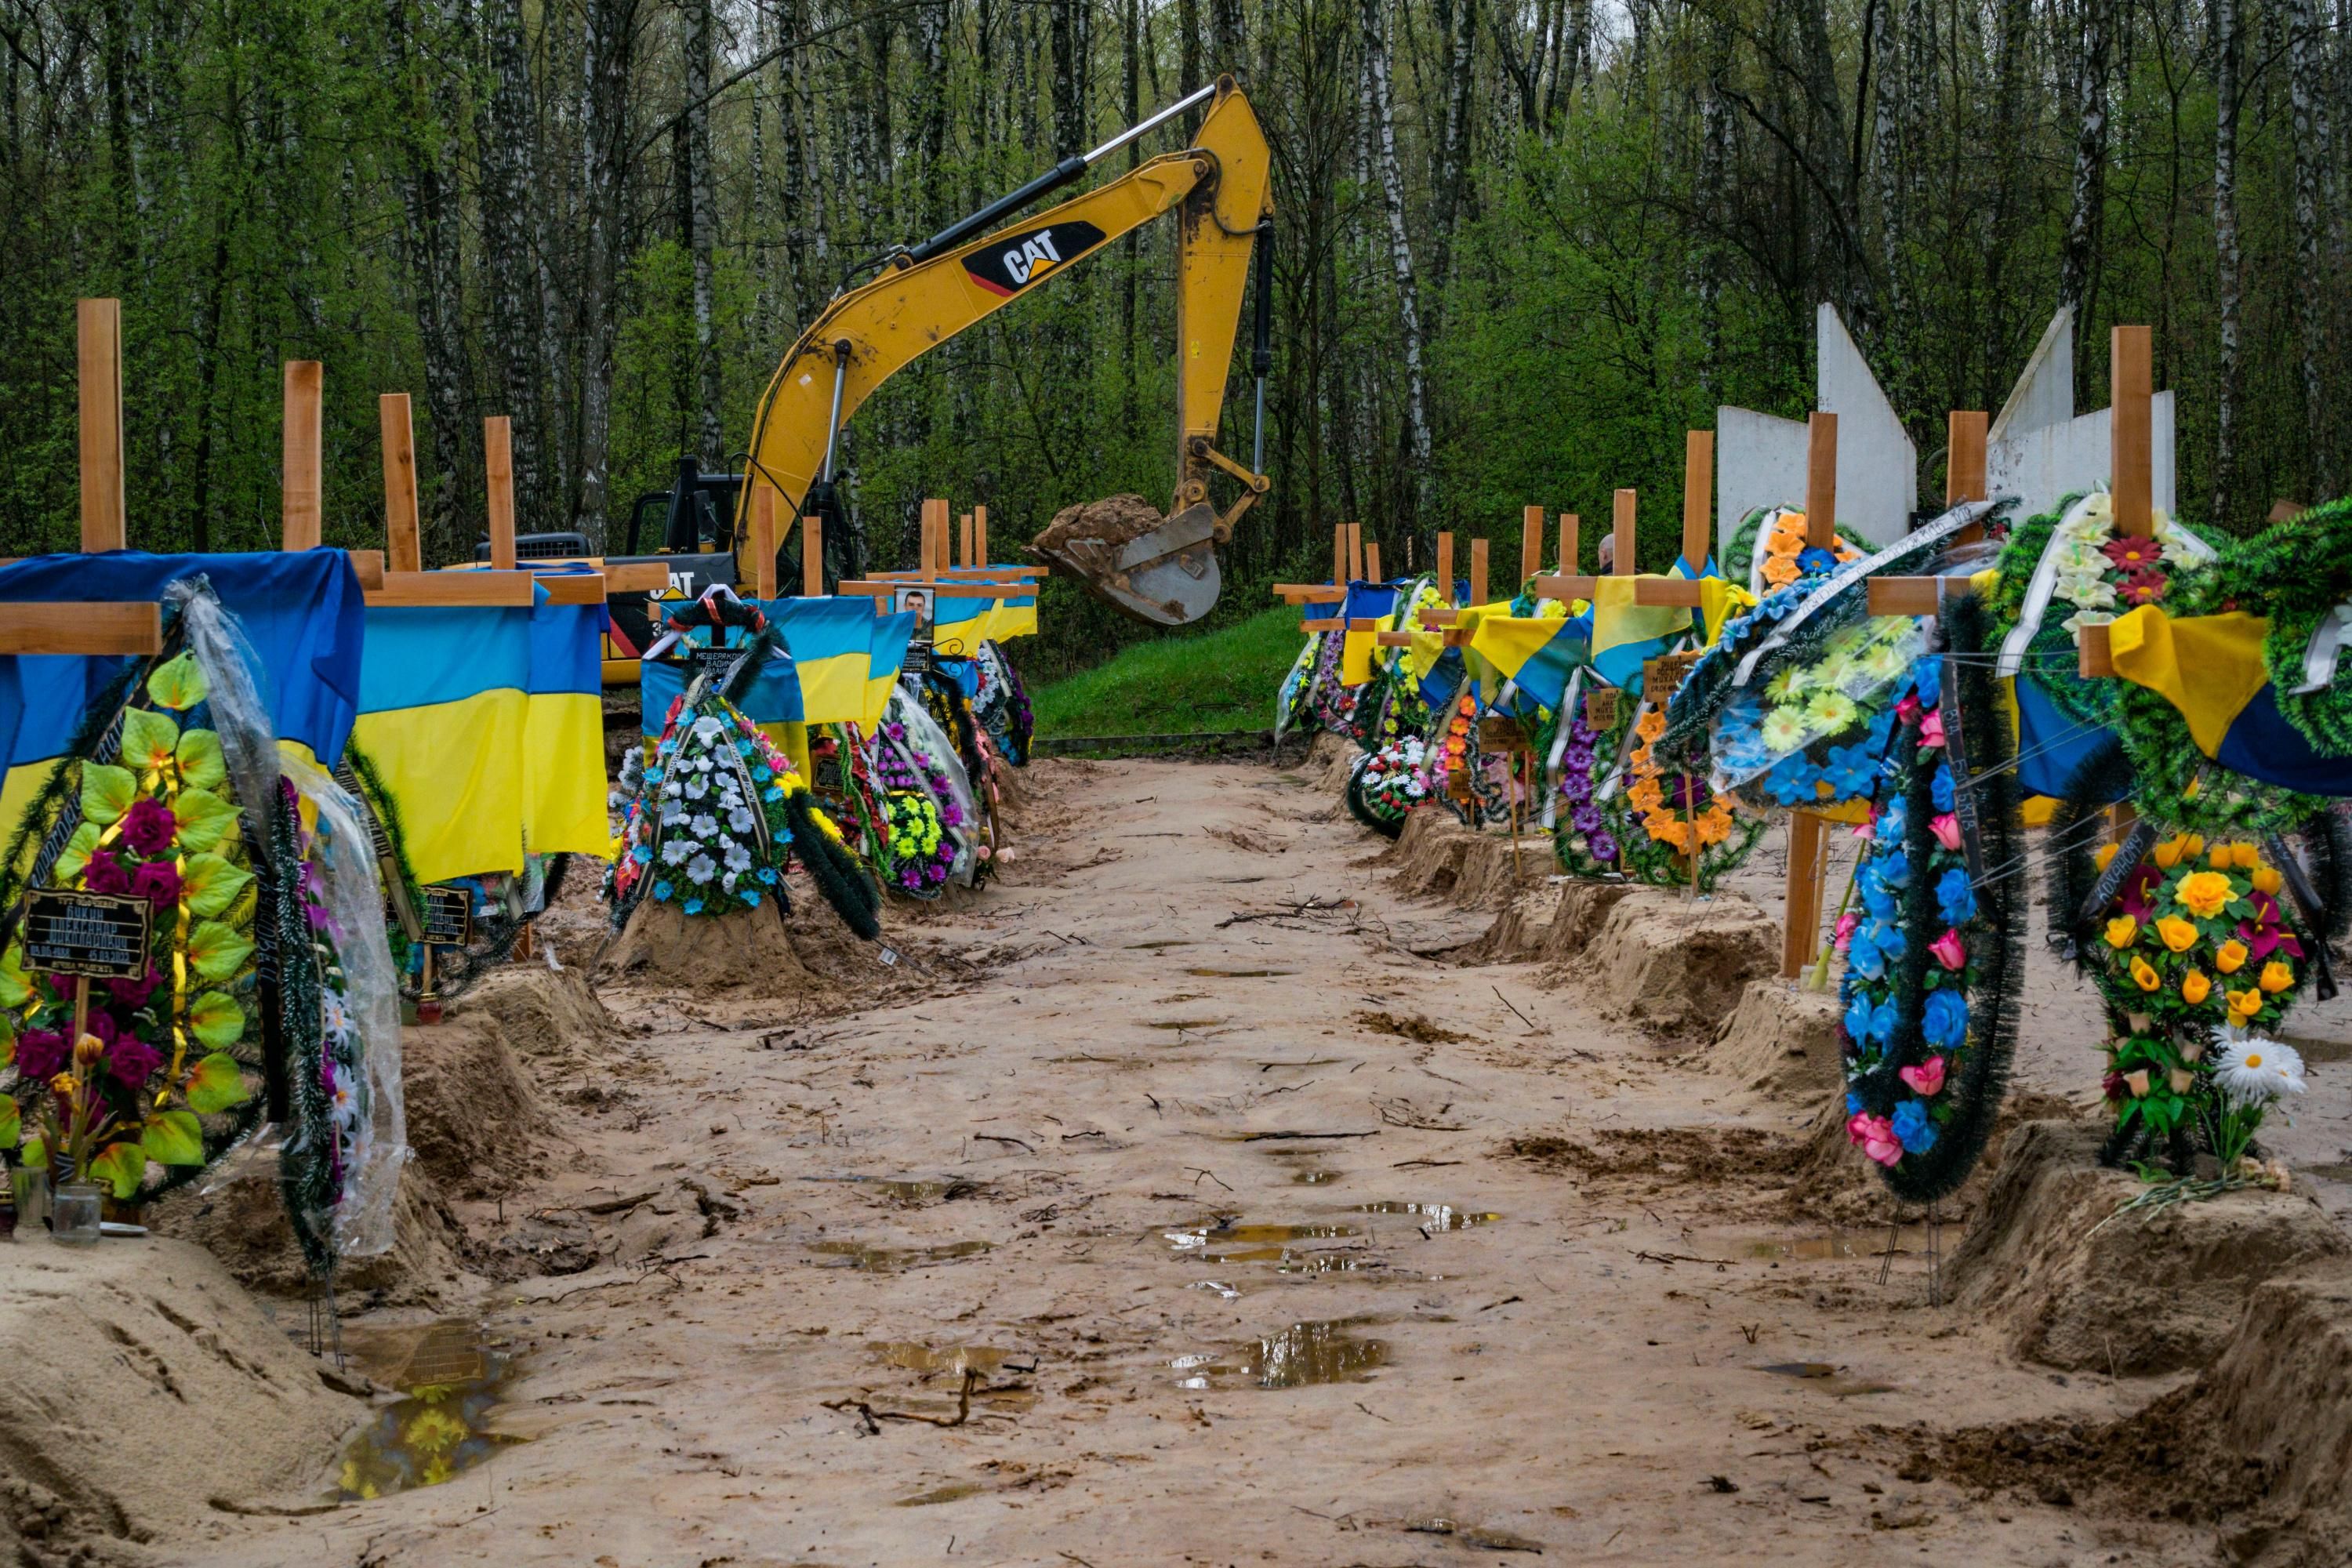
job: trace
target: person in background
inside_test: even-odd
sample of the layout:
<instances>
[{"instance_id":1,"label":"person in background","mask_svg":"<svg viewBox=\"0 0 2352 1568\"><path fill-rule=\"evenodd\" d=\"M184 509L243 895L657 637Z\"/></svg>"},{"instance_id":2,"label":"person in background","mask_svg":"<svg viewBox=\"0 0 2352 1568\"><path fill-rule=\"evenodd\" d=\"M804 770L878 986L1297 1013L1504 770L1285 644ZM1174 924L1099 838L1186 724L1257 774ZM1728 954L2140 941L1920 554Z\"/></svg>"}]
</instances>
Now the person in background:
<instances>
[{"instance_id":1,"label":"person in background","mask_svg":"<svg viewBox=\"0 0 2352 1568\"><path fill-rule=\"evenodd\" d=\"M1597 563L1596 574L1608 575L1613 572L1613 534L1603 532L1597 542Z\"/></svg>"}]
</instances>

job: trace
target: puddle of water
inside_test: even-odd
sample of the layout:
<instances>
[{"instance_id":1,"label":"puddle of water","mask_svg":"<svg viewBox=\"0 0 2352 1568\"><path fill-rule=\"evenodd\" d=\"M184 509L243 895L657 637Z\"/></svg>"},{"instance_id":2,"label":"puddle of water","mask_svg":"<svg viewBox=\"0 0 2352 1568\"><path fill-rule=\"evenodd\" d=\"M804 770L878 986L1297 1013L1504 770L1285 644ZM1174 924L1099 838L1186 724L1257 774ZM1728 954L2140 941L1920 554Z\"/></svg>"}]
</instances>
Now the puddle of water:
<instances>
[{"instance_id":1,"label":"puddle of water","mask_svg":"<svg viewBox=\"0 0 2352 1568\"><path fill-rule=\"evenodd\" d=\"M1888 1247L1888 1234L1886 1230L1869 1229L1817 1236L1769 1237L1745 1243L1745 1255L1750 1258L1812 1261L1883 1257ZM1927 1227L1922 1225L1902 1226L1895 1244L1898 1255L1925 1253L1927 1243ZM1951 1237L1944 1238L1947 1247L1953 1244Z\"/></svg>"},{"instance_id":2,"label":"puddle of water","mask_svg":"<svg viewBox=\"0 0 2352 1568\"><path fill-rule=\"evenodd\" d=\"M1383 1259L1370 1251L1337 1249L1286 1254L1276 1265L1276 1273L1311 1275L1335 1272L1353 1272L1383 1268Z\"/></svg>"},{"instance_id":3,"label":"puddle of water","mask_svg":"<svg viewBox=\"0 0 2352 1568\"><path fill-rule=\"evenodd\" d=\"M1173 1250L1180 1253L1196 1253L1212 1258L1239 1258L1243 1260L1256 1260L1244 1255L1252 1248L1266 1249L1260 1256L1274 1257L1281 1255L1284 1244L1298 1240L1348 1237L1360 1234L1356 1226L1327 1222L1289 1225L1234 1225L1185 1227L1162 1232Z\"/></svg>"},{"instance_id":4,"label":"puddle of water","mask_svg":"<svg viewBox=\"0 0 2352 1568\"><path fill-rule=\"evenodd\" d=\"M1343 1173L1324 1169L1308 1169L1297 1172L1292 1178L1293 1184L1306 1184L1310 1185L1326 1184L1337 1180Z\"/></svg>"},{"instance_id":5,"label":"puddle of water","mask_svg":"<svg viewBox=\"0 0 2352 1568\"><path fill-rule=\"evenodd\" d=\"M1126 944L1128 950L1141 951L1159 951L1177 946L1194 945L1194 942L1190 939L1168 939Z\"/></svg>"},{"instance_id":6,"label":"puddle of water","mask_svg":"<svg viewBox=\"0 0 2352 1568\"><path fill-rule=\"evenodd\" d=\"M963 1345L933 1348L916 1342L868 1342L865 1347L866 1352L886 1365L923 1373L946 1373L959 1377L967 1367L984 1377L992 1377L1013 1352L999 1347Z\"/></svg>"},{"instance_id":7,"label":"puddle of water","mask_svg":"<svg viewBox=\"0 0 2352 1568\"><path fill-rule=\"evenodd\" d=\"M1205 977L1252 978L1286 977L1299 973L1295 971L1265 969L1244 970L1210 967L1188 967L1183 972L1188 974Z\"/></svg>"},{"instance_id":8,"label":"puddle of water","mask_svg":"<svg viewBox=\"0 0 2352 1568\"><path fill-rule=\"evenodd\" d=\"M902 1508L920 1507L953 1501L980 1493L985 1489L982 1484L974 1481L950 1484L896 1500L892 1506Z\"/></svg>"},{"instance_id":9,"label":"puddle of water","mask_svg":"<svg viewBox=\"0 0 2352 1568\"><path fill-rule=\"evenodd\" d=\"M977 1190L975 1184L961 1180L884 1179L870 1184L874 1189L889 1203L901 1206L913 1207L969 1194Z\"/></svg>"},{"instance_id":10,"label":"puddle of water","mask_svg":"<svg viewBox=\"0 0 2352 1568\"><path fill-rule=\"evenodd\" d=\"M1434 1232L1463 1230L1499 1221L1504 1216L1495 1212L1465 1210L1447 1205L1393 1200L1386 1200L1354 1205L1354 1212L1413 1215L1418 1217L1421 1227Z\"/></svg>"},{"instance_id":11,"label":"puddle of water","mask_svg":"<svg viewBox=\"0 0 2352 1568\"><path fill-rule=\"evenodd\" d=\"M1360 1338L1354 1331L1369 1320L1349 1319L1296 1323L1259 1340L1231 1363L1206 1352L1174 1357L1170 1364L1181 1389L1207 1389L1237 1379L1260 1388L1286 1388L1361 1381L1372 1371L1388 1363L1391 1350L1384 1340Z\"/></svg>"},{"instance_id":12,"label":"puddle of water","mask_svg":"<svg viewBox=\"0 0 2352 1568\"><path fill-rule=\"evenodd\" d=\"M1229 1020L1220 1017L1157 1021L1146 1023L1144 1026L1157 1030L1173 1031L1211 1028L1225 1024Z\"/></svg>"},{"instance_id":13,"label":"puddle of water","mask_svg":"<svg viewBox=\"0 0 2352 1568\"><path fill-rule=\"evenodd\" d=\"M847 1260L832 1266L881 1272L889 1272L974 1256L991 1250L993 1244L977 1240L941 1244L927 1247L893 1247L846 1240L809 1243L807 1251Z\"/></svg>"},{"instance_id":14,"label":"puddle of water","mask_svg":"<svg viewBox=\"0 0 2352 1568\"><path fill-rule=\"evenodd\" d=\"M1195 1282L1188 1288L1215 1292L1223 1300L1228 1301L1239 1300L1243 1292L1232 1285L1214 1280L1202 1280Z\"/></svg>"},{"instance_id":15,"label":"puddle of water","mask_svg":"<svg viewBox=\"0 0 2352 1568\"><path fill-rule=\"evenodd\" d=\"M1888 1383L1851 1379L1839 1376L1839 1368L1830 1363L1816 1362L1794 1362L1762 1365L1755 1369L1765 1373L1819 1383L1822 1391L1837 1398L1898 1391L1895 1385Z\"/></svg>"},{"instance_id":16,"label":"puddle of water","mask_svg":"<svg viewBox=\"0 0 2352 1568\"><path fill-rule=\"evenodd\" d=\"M346 1331L345 1352L371 1376L404 1391L404 1397L381 1408L343 1447L337 1489L338 1500L364 1500L445 1482L492 1456L498 1448L519 1439L489 1431L492 1415L501 1403L510 1370L509 1361L486 1346L478 1323L446 1320L415 1330Z\"/></svg>"}]
</instances>

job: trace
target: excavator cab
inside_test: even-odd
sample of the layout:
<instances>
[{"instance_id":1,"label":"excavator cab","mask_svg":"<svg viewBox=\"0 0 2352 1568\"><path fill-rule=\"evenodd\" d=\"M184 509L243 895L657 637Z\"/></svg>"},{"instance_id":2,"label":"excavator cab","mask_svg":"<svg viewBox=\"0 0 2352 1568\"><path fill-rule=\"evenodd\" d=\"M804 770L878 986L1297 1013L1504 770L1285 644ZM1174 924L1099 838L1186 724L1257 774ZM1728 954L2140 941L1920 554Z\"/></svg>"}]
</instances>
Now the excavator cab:
<instances>
[{"instance_id":1,"label":"excavator cab","mask_svg":"<svg viewBox=\"0 0 2352 1568\"><path fill-rule=\"evenodd\" d=\"M1031 552L1126 614L1168 627L1196 621L1216 604L1222 584L1215 548L1270 484L1263 471L1265 383L1271 370L1271 153L1246 98L1228 75L1088 152L1076 155L928 239L878 258L879 276L835 296L787 355L761 401L748 459L753 486L772 486L781 499L777 516L790 520L831 496L839 433L848 416L893 373L1020 296L1157 216L1178 220L1177 484L1167 515L1139 497L1118 497L1065 510L1030 546ZM1256 437L1249 466L1216 449L1224 395L1255 258ZM1017 216L1038 199L1082 178L1092 165L1145 133L1205 104L1209 106L1189 147L1150 159L1090 191L1029 217ZM1235 480L1239 494L1222 512L1212 503L1211 479ZM747 486L737 499L735 537L745 535L753 491Z\"/></svg>"}]
</instances>

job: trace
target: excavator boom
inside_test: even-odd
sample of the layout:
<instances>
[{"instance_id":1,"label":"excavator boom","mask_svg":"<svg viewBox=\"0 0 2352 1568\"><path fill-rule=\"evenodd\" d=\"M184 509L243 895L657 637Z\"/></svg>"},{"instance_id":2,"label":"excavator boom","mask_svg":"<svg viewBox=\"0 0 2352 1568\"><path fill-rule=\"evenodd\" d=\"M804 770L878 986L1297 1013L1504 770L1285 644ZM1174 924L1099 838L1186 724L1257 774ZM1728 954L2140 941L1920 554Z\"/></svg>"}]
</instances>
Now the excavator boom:
<instances>
[{"instance_id":1,"label":"excavator boom","mask_svg":"<svg viewBox=\"0 0 2352 1568\"><path fill-rule=\"evenodd\" d=\"M1156 527L1121 539L1073 539L1040 550L1116 605L1159 624L1183 625L1214 605L1219 585L1213 545L1229 538L1233 521L1267 489L1259 452L1246 468L1214 447L1254 247L1271 215L1269 150L1246 99L1228 77L1087 154L1066 159L1052 172L927 241L893 256L877 279L837 295L795 342L761 399L751 447L751 479L739 500L735 538L747 543L754 489L766 486L782 497L786 520L805 510L830 487L841 426L886 380L919 357L1150 220L1171 213L1180 221L1177 321L1178 476L1172 514ZM1082 174L1090 163L1185 109L1213 97L1192 146L1151 159L1090 191L977 238L979 230ZM1208 473L1221 468L1241 481L1244 493L1223 517L1209 508ZM1261 344L1255 367L1262 383L1267 354ZM1261 274L1260 329L1266 316Z\"/></svg>"}]
</instances>

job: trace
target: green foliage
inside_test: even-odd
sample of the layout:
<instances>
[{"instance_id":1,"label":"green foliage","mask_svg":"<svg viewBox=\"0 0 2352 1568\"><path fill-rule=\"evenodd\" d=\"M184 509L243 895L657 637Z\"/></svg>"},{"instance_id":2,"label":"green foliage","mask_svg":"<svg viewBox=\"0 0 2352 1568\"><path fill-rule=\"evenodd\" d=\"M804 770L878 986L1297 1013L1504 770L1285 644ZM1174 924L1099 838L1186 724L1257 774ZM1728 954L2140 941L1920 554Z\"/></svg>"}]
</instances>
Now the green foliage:
<instances>
[{"instance_id":1,"label":"green foliage","mask_svg":"<svg viewBox=\"0 0 2352 1568\"><path fill-rule=\"evenodd\" d=\"M1176 633L1130 647L1107 662L1032 694L1040 736L1190 733L1260 729L1267 724L1273 695L1297 655L1301 637L1296 608L1279 607L1261 610L1221 631Z\"/></svg>"}]
</instances>

